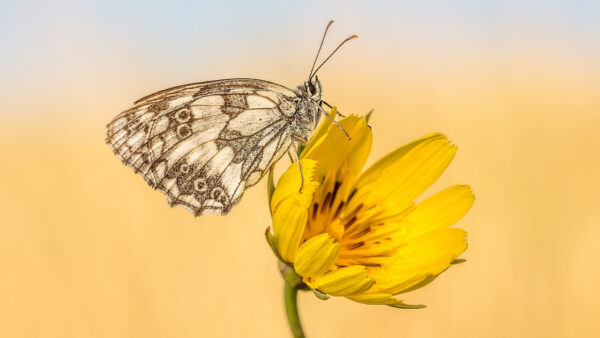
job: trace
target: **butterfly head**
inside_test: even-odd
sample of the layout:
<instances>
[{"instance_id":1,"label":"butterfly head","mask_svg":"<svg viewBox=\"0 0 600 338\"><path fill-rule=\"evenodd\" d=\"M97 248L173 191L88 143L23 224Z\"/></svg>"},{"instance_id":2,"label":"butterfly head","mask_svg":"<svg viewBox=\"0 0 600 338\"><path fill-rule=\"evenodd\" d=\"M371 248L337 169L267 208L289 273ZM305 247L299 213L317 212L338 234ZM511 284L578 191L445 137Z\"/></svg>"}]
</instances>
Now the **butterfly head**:
<instances>
[{"instance_id":1,"label":"butterfly head","mask_svg":"<svg viewBox=\"0 0 600 338\"><path fill-rule=\"evenodd\" d=\"M315 68L327 32L333 21L329 21L324 33L318 50L309 74L308 80L299 86L295 92L298 96L297 100L298 104L295 116L296 134L308 139L316 128L319 122L322 112L331 119L325 110L321 107L322 101L322 89L321 84L316 74L321 68L336 52L343 45L348 41L357 38L357 35L353 35L347 38L322 61L319 66Z\"/></svg>"},{"instance_id":2,"label":"butterfly head","mask_svg":"<svg viewBox=\"0 0 600 338\"><path fill-rule=\"evenodd\" d=\"M315 78L310 79L304 83L304 90L303 90L307 98L314 102L320 102L321 100L321 90L322 92L321 84L317 76L313 77Z\"/></svg>"}]
</instances>

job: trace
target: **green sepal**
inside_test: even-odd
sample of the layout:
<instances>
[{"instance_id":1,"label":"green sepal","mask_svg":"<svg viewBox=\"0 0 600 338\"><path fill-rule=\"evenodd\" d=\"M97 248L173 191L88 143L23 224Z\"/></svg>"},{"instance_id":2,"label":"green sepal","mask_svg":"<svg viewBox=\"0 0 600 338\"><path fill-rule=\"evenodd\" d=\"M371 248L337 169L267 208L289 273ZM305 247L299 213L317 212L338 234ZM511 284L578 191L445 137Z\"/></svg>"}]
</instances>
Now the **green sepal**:
<instances>
[{"instance_id":1,"label":"green sepal","mask_svg":"<svg viewBox=\"0 0 600 338\"><path fill-rule=\"evenodd\" d=\"M286 283L295 288L299 290L306 290L307 288L306 284L303 281L301 276L297 274L293 267L286 263L280 260L278 263L278 266L281 274Z\"/></svg>"},{"instance_id":2,"label":"green sepal","mask_svg":"<svg viewBox=\"0 0 600 338\"><path fill-rule=\"evenodd\" d=\"M317 298L322 300L326 300L330 298L329 295L326 294L319 291L315 289L312 289L313 293Z\"/></svg>"},{"instance_id":3,"label":"green sepal","mask_svg":"<svg viewBox=\"0 0 600 338\"><path fill-rule=\"evenodd\" d=\"M270 227L267 227L265 233L265 238L269 246L272 250L273 252L280 262L284 262L278 251L273 235L271 234Z\"/></svg>"},{"instance_id":4,"label":"green sepal","mask_svg":"<svg viewBox=\"0 0 600 338\"><path fill-rule=\"evenodd\" d=\"M466 262L466 259L456 259L451 262L449 263L453 265L454 265Z\"/></svg>"},{"instance_id":5,"label":"green sepal","mask_svg":"<svg viewBox=\"0 0 600 338\"><path fill-rule=\"evenodd\" d=\"M388 304L388 306L396 308L407 309L421 309L427 307L424 305L413 305L401 303L397 304Z\"/></svg>"},{"instance_id":6,"label":"green sepal","mask_svg":"<svg viewBox=\"0 0 600 338\"><path fill-rule=\"evenodd\" d=\"M272 196L273 196L275 189L273 169L274 165L269 169L267 183L268 203L270 212L272 215L271 204Z\"/></svg>"},{"instance_id":7,"label":"green sepal","mask_svg":"<svg viewBox=\"0 0 600 338\"><path fill-rule=\"evenodd\" d=\"M368 124L372 115L372 114L374 110L375 109L372 109L366 114L365 119L367 123Z\"/></svg>"}]
</instances>

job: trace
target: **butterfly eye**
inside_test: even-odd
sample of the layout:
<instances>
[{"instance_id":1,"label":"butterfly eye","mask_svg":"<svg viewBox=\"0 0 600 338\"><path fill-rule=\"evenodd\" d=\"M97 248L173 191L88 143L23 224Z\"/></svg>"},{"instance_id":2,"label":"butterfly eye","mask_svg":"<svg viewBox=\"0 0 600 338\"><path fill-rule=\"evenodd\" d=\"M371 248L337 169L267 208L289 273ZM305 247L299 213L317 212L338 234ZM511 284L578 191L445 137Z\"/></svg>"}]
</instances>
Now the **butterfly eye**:
<instances>
[{"instance_id":1,"label":"butterfly eye","mask_svg":"<svg viewBox=\"0 0 600 338\"><path fill-rule=\"evenodd\" d=\"M308 84L308 88L309 94L311 94L312 95L316 93L316 87L311 83Z\"/></svg>"}]
</instances>

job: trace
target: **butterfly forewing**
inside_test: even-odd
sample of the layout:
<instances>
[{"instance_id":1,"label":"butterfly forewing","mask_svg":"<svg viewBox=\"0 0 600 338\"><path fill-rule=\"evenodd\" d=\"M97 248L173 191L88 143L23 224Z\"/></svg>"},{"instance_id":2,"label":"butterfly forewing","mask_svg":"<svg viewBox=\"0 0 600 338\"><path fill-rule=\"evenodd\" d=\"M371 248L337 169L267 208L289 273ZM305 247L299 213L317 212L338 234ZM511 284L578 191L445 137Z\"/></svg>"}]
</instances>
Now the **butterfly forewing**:
<instances>
[{"instance_id":1,"label":"butterfly forewing","mask_svg":"<svg viewBox=\"0 0 600 338\"><path fill-rule=\"evenodd\" d=\"M225 214L239 201L246 187L256 184L271 165L286 152L292 141L292 116L296 110L297 95L289 89L271 82L253 79L231 79L190 84L161 91L137 101L135 106L117 116L107 127L107 142L120 160L143 177L150 186L163 192L171 205L182 205L198 216L207 211Z\"/></svg>"}]
</instances>

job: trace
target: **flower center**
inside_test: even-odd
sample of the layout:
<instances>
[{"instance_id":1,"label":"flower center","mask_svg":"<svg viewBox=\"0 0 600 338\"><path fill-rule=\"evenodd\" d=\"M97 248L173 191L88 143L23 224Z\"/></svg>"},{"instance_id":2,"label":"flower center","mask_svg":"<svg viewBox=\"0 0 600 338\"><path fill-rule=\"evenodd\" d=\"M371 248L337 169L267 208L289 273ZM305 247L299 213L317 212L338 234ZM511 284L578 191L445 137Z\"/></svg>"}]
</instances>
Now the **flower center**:
<instances>
[{"instance_id":1,"label":"flower center","mask_svg":"<svg viewBox=\"0 0 600 338\"><path fill-rule=\"evenodd\" d=\"M391 238L380 230L385 223L379 219L383 209L377 206L365 207L362 203L350 210L346 208L357 190L348 191L341 182L336 180L332 183L325 182L315 195L314 201L309 211L306 229L303 236L303 241L322 233L326 232L340 244L340 253L335 265L346 266L359 264L371 267L381 266L383 261L393 253L394 246Z\"/></svg>"},{"instance_id":2,"label":"flower center","mask_svg":"<svg viewBox=\"0 0 600 338\"><path fill-rule=\"evenodd\" d=\"M344 226L346 219L342 215L346 202L339 195L341 182L335 181L330 189L321 189L316 195L312 206L309 213L306 230L304 235L304 239L308 239L321 233L327 232L339 242L343 236Z\"/></svg>"}]
</instances>

